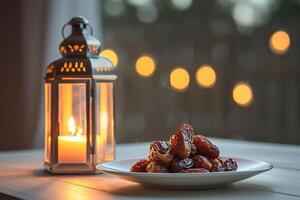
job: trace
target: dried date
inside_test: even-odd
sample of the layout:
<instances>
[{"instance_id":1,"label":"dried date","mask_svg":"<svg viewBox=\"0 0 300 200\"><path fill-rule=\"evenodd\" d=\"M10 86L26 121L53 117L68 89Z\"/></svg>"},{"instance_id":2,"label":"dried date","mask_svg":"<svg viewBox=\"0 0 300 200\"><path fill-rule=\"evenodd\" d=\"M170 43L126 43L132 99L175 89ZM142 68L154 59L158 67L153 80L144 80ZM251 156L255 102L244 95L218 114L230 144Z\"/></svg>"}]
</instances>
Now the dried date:
<instances>
[{"instance_id":1,"label":"dried date","mask_svg":"<svg viewBox=\"0 0 300 200\"><path fill-rule=\"evenodd\" d=\"M203 168L209 170L211 170L212 166L211 162L205 157L200 155L197 155L193 157L193 160L195 167L199 168Z\"/></svg>"},{"instance_id":2,"label":"dried date","mask_svg":"<svg viewBox=\"0 0 300 200\"><path fill-rule=\"evenodd\" d=\"M201 135L195 135L192 127L188 124L184 124L178 128L176 133L169 138L169 141L158 141L151 143L149 153L148 160L141 160L137 162L131 167L130 171L135 172L164 173L202 173L213 172L232 171L236 171L238 167L237 163L234 159L219 157L220 152L217 146L213 144L205 137Z\"/></svg>"},{"instance_id":3,"label":"dried date","mask_svg":"<svg viewBox=\"0 0 300 200\"><path fill-rule=\"evenodd\" d=\"M149 163L149 161L144 159L142 160L141 160L137 162L131 167L130 171L133 172L146 172L146 169Z\"/></svg>"},{"instance_id":4,"label":"dried date","mask_svg":"<svg viewBox=\"0 0 300 200\"><path fill-rule=\"evenodd\" d=\"M219 157L219 152L220 154L218 147L214 145L205 137L201 135L196 135L194 136L193 137L193 143L196 147L197 149L197 153L206 157L214 159Z\"/></svg>"},{"instance_id":5,"label":"dried date","mask_svg":"<svg viewBox=\"0 0 300 200\"><path fill-rule=\"evenodd\" d=\"M146 170L146 172L151 173L168 173L170 172L167 166L159 164L154 162L150 162L147 167Z\"/></svg>"},{"instance_id":6,"label":"dried date","mask_svg":"<svg viewBox=\"0 0 300 200\"><path fill-rule=\"evenodd\" d=\"M210 159L210 161L212 165L211 169L209 170L212 172L220 172L225 170L222 163L219 159Z\"/></svg>"},{"instance_id":7,"label":"dried date","mask_svg":"<svg viewBox=\"0 0 300 200\"><path fill-rule=\"evenodd\" d=\"M192 126L191 126L188 124L183 124L178 130L174 137L171 137L171 144L174 150L175 156L178 158L183 159L189 157L192 149L192 139L194 132Z\"/></svg>"},{"instance_id":8,"label":"dried date","mask_svg":"<svg viewBox=\"0 0 300 200\"><path fill-rule=\"evenodd\" d=\"M190 158L186 158L182 160L178 159L174 158L170 165L171 171L174 173L176 173L182 170L192 168L194 165L193 160Z\"/></svg>"},{"instance_id":9,"label":"dried date","mask_svg":"<svg viewBox=\"0 0 300 200\"><path fill-rule=\"evenodd\" d=\"M164 141L155 141L157 142L153 142L150 146L149 155L148 157L149 161L155 162L160 164L167 165L171 162L174 157L174 152L169 143Z\"/></svg>"},{"instance_id":10,"label":"dried date","mask_svg":"<svg viewBox=\"0 0 300 200\"><path fill-rule=\"evenodd\" d=\"M237 163L234 159L230 158L219 158L219 159L221 162L224 169L224 171L236 171L238 167Z\"/></svg>"}]
</instances>

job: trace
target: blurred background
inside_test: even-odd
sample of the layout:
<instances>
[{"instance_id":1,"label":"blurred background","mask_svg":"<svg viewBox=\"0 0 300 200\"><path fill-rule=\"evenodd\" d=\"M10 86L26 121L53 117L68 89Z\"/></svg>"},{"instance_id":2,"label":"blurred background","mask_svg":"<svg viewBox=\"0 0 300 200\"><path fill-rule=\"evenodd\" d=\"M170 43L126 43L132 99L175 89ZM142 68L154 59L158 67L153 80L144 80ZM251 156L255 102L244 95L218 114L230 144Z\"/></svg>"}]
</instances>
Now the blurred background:
<instances>
[{"instance_id":1,"label":"blurred background","mask_svg":"<svg viewBox=\"0 0 300 200\"><path fill-rule=\"evenodd\" d=\"M118 77L116 84L116 135L118 143L135 142L166 139L183 123L190 123L196 132L212 137L228 138L269 142L300 144L300 67L300 39L300 0L294 0L163 0L92 0L82 1L78 0L48 1L31 0L3 1L0 14L2 20L1 37L1 84L0 113L1 129L0 150L6 150L42 147L44 134L43 87L43 79L46 66L52 61L60 57L58 47L62 40L61 27L75 15L82 15L88 18L94 29L94 35L102 41L102 55L110 59L117 69Z\"/></svg>"}]
</instances>

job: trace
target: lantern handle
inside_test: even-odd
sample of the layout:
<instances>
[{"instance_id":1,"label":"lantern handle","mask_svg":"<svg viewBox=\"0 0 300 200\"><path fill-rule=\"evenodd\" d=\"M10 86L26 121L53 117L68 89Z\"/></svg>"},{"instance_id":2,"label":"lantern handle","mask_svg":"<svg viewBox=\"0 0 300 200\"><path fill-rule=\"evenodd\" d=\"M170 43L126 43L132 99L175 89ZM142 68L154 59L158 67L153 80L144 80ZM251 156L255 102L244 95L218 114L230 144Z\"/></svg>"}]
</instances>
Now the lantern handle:
<instances>
[{"instance_id":1,"label":"lantern handle","mask_svg":"<svg viewBox=\"0 0 300 200\"><path fill-rule=\"evenodd\" d=\"M63 38L66 39L66 37L64 35L64 31L65 27L69 24L67 23L63 25L61 32Z\"/></svg>"},{"instance_id":2,"label":"lantern handle","mask_svg":"<svg viewBox=\"0 0 300 200\"><path fill-rule=\"evenodd\" d=\"M85 25L90 28L90 35L93 35L93 29L91 25L89 24Z\"/></svg>"},{"instance_id":3,"label":"lantern handle","mask_svg":"<svg viewBox=\"0 0 300 200\"><path fill-rule=\"evenodd\" d=\"M63 25L61 32L63 38L66 39L65 35L64 34L65 27L68 25L69 25L71 24L67 23ZM90 31L90 35L93 35L93 29L91 25L90 24L86 24L86 27L89 27Z\"/></svg>"}]
</instances>

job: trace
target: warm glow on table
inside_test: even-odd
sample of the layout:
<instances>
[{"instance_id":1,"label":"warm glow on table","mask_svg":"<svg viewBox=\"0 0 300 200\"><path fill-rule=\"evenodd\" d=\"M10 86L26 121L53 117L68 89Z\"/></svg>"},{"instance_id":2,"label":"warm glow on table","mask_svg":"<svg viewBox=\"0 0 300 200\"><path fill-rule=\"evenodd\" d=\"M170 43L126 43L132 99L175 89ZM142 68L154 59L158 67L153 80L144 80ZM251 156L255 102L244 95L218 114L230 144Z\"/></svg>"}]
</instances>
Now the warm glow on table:
<instances>
[{"instance_id":1,"label":"warm glow on table","mask_svg":"<svg viewBox=\"0 0 300 200\"><path fill-rule=\"evenodd\" d=\"M247 106L251 104L253 100L253 93L251 88L249 84L244 82L240 82L235 85L233 91L233 99L238 105L243 106Z\"/></svg>"},{"instance_id":2,"label":"warm glow on table","mask_svg":"<svg viewBox=\"0 0 300 200\"><path fill-rule=\"evenodd\" d=\"M287 32L283 31L276 31L276 32L272 34L269 44L272 51L277 54L283 54L287 52L289 48L290 44L290 38Z\"/></svg>"},{"instance_id":3,"label":"warm glow on table","mask_svg":"<svg viewBox=\"0 0 300 200\"><path fill-rule=\"evenodd\" d=\"M170 84L175 90L182 91L186 89L188 87L190 79L188 71L183 68L177 68L173 70L170 75Z\"/></svg>"},{"instance_id":4,"label":"warm glow on table","mask_svg":"<svg viewBox=\"0 0 300 200\"><path fill-rule=\"evenodd\" d=\"M73 117L71 116L68 121L68 124L70 135L64 135L58 136L58 162L61 163L82 163L86 162L86 136L82 135L82 131L84 131L80 128L79 127L76 134L76 125Z\"/></svg>"},{"instance_id":5,"label":"warm glow on table","mask_svg":"<svg viewBox=\"0 0 300 200\"><path fill-rule=\"evenodd\" d=\"M201 66L200 66L196 73L196 77L195 77L198 84L200 86L204 88L210 88L214 86L216 82L216 75L215 71L211 66L207 65L203 65Z\"/></svg>"}]
</instances>

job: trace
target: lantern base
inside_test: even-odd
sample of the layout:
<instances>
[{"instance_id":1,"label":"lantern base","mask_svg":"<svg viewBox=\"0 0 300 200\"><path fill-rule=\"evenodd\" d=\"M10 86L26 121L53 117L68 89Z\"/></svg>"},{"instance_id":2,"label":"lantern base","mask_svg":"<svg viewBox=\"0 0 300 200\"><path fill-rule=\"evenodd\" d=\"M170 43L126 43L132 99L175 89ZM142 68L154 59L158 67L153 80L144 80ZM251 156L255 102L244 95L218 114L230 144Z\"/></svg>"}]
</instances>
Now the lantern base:
<instances>
[{"instance_id":1,"label":"lantern base","mask_svg":"<svg viewBox=\"0 0 300 200\"><path fill-rule=\"evenodd\" d=\"M58 164L52 165L48 163L44 163L44 166L46 170L52 174L96 174L101 173L100 171L96 170L96 168L92 166L85 164L78 163L70 164L72 163Z\"/></svg>"}]
</instances>

